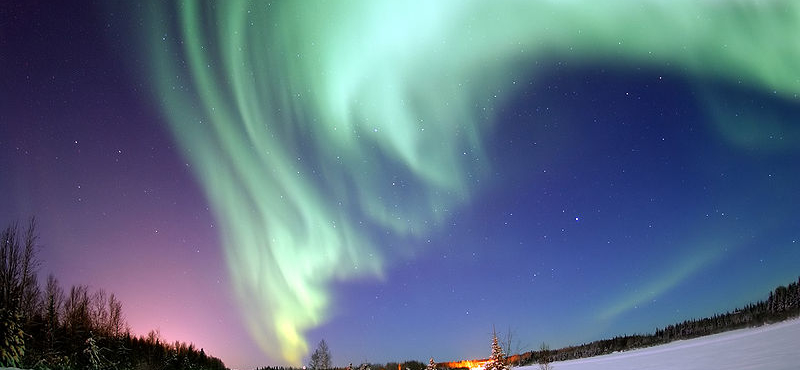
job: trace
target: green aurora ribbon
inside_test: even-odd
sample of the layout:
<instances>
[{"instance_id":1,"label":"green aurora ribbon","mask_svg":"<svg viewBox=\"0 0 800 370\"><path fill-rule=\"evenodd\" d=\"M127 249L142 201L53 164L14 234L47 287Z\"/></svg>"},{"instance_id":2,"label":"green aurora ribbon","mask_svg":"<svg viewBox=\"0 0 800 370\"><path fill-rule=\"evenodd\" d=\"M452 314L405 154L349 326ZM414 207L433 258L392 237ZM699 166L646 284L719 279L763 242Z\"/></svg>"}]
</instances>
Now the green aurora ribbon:
<instances>
[{"instance_id":1,"label":"green aurora ribbon","mask_svg":"<svg viewBox=\"0 0 800 370\"><path fill-rule=\"evenodd\" d=\"M491 108L517 92L517 81L529 77L539 60L550 58L601 63L628 63L743 84L775 94L776 98L797 102L800 84L800 1L792 0L585 0L472 1L466 0L404 1L288 1L274 2L233 0L208 2L188 1L155 2L143 7L140 42L148 53L147 71L171 130L200 180L221 227L221 238L233 284L251 334L266 352L298 365L308 349L304 333L324 321L331 305L330 283L362 276L381 276L389 256L372 229L400 238L423 236L449 215L449 210L466 203L489 166L482 149L482 139L492 128Z\"/></svg>"}]
</instances>

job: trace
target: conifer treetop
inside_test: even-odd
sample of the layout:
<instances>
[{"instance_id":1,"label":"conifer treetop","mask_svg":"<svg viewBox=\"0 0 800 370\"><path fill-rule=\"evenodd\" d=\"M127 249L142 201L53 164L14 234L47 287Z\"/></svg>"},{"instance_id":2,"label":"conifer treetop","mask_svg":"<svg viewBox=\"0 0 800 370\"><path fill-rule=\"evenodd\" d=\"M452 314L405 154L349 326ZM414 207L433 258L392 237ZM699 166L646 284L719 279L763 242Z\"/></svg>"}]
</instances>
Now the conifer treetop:
<instances>
[{"instance_id":1,"label":"conifer treetop","mask_svg":"<svg viewBox=\"0 0 800 370\"><path fill-rule=\"evenodd\" d=\"M506 356L503 350L499 344L496 334L497 333L493 333L492 346L492 352L489 360L485 366L485 370L508 370L509 368L506 362Z\"/></svg>"},{"instance_id":2,"label":"conifer treetop","mask_svg":"<svg viewBox=\"0 0 800 370\"><path fill-rule=\"evenodd\" d=\"M435 370L437 369L436 364L433 358L431 357L429 361L429 363L427 367L426 366L426 370Z\"/></svg>"}]
</instances>

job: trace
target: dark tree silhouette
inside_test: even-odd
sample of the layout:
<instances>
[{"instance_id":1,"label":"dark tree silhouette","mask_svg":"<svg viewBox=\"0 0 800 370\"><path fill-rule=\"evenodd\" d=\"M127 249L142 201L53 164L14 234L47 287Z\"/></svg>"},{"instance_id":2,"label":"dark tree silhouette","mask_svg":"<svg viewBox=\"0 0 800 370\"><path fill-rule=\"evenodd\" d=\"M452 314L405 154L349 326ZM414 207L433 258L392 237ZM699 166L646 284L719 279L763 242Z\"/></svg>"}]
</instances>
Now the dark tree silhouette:
<instances>
[{"instance_id":1,"label":"dark tree silhouette","mask_svg":"<svg viewBox=\"0 0 800 370\"><path fill-rule=\"evenodd\" d=\"M37 238L34 218L21 234L16 224L8 227L0 235L0 339L0 367L9 366L26 368L73 369L152 369L171 370L175 369L216 370L226 369L222 361L207 355L203 349L197 350L194 345L178 342L171 344L163 343L158 336L145 338L132 336L125 322L121 302L112 294L107 294L102 290L92 291L85 285L72 286L67 296L53 275L49 276L43 290L37 284L36 275L39 263L36 258Z\"/></svg>"},{"instance_id":2,"label":"dark tree silhouette","mask_svg":"<svg viewBox=\"0 0 800 370\"><path fill-rule=\"evenodd\" d=\"M585 344L546 351L531 351L520 356L524 364L540 363L543 355L550 354L550 361L559 361L600 355L663 344L676 340L689 339L721 332L783 321L789 318L800 316L800 277L797 282L793 282L787 286L780 286L771 291L766 300L749 304L733 311L704 318L688 320L656 329L652 334L642 334L618 336L614 338L600 340Z\"/></svg>"},{"instance_id":3,"label":"dark tree silhouette","mask_svg":"<svg viewBox=\"0 0 800 370\"><path fill-rule=\"evenodd\" d=\"M332 368L332 360L331 356L330 351L327 344L323 338L318 344L317 347L311 356L308 366L311 369L319 370Z\"/></svg>"}]
</instances>

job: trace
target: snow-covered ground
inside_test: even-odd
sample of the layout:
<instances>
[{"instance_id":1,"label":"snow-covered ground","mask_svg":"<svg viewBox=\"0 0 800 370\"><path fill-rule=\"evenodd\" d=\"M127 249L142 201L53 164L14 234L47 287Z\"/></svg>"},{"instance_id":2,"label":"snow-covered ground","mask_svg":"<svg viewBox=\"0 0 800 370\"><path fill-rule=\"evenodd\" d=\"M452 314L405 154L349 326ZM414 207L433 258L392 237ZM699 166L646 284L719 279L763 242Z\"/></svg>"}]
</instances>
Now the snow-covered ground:
<instances>
[{"instance_id":1,"label":"snow-covered ground","mask_svg":"<svg viewBox=\"0 0 800 370\"><path fill-rule=\"evenodd\" d=\"M789 321L755 328L737 330L690 340L678 341L654 347L582 359L558 362L552 364L554 370L676 370L796 370L800 369L800 318ZM538 364L516 368L520 370L539 370ZM0 370L15 369L0 367Z\"/></svg>"},{"instance_id":2,"label":"snow-covered ground","mask_svg":"<svg viewBox=\"0 0 800 370\"><path fill-rule=\"evenodd\" d=\"M678 341L654 347L582 359L552 363L554 370L596 370L600 369L621 370L667 370L678 369L682 370L699 369L708 370L712 369L729 370L761 369L768 370L800 370L800 318L789 321L755 328L737 330L690 340ZM538 364L519 368L521 370L538 370Z\"/></svg>"}]
</instances>

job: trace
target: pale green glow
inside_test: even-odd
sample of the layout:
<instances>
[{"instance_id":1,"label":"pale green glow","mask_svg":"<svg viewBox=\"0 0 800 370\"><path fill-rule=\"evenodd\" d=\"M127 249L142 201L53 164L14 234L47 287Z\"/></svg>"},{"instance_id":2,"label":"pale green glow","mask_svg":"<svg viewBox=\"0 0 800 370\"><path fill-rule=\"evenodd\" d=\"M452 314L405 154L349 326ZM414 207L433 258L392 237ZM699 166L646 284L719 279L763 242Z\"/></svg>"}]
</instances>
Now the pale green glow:
<instances>
[{"instance_id":1,"label":"pale green glow","mask_svg":"<svg viewBox=\"0 0 800 370\"><path fill-rule=\"evenodd\" d=\"M308 349L303 333L325 320L331 298L327 289L333 280L382 274L384 253L368 230L381 229L399 236L421 236L449 215L448 210L468 201L476 182L489 168L480 142L492 119L491 108L510 95L541 58L620 61L743 82L795 101L800 90L800 1L651 0L563 1L546 0L492 1L284 1L274 3L228 0L209 3L182 0L174 9L155 1L146 16L153 80L171 128L203 184L219 222L231 276L251 333L264 350L297 365ZM169 23L170 14L177 15L178 23Z\"/></svg>"},{"instance_id":2,"label":"pale green glow","mask_svg":"<svg viewBox=\"0 0 800 370\"><path fill-rule=\"evenodd\" d=\"M613 304L598 313L598 317L601 322L607 322L630 310L656 299L685 281L712 263L720 260L727 250L719 241L708 241L700 243L687 243L694 246L693 253L685 255L681 260L676 263L665 264L666 271L661 271L659 276L649 276L641 279L647 283L639 284L635 280L632 284L634 290L623 297L615 298Z\"/></svg>"}]
</instances>

